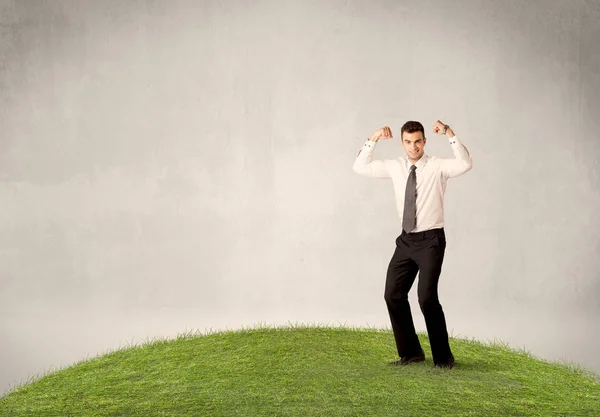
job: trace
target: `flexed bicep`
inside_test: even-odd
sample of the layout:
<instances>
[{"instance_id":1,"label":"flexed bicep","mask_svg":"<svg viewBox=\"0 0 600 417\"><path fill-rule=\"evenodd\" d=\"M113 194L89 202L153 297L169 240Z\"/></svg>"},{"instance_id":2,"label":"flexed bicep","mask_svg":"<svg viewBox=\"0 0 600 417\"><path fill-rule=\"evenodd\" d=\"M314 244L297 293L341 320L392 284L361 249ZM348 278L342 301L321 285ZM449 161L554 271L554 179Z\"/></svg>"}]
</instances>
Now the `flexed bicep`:
<instances>
[{"instance_id":1,"label":"flexed bicep","mask_svg":"<svg viewBox=\"0 0 600 417\"><path fill-rule=\"evenodd\" d=\"M358 157L353 167L354 172L364 176L376 178L391 178L389 167L389 160L376 160L368 162L361 161Z\"/></svg>"}]
</instances>

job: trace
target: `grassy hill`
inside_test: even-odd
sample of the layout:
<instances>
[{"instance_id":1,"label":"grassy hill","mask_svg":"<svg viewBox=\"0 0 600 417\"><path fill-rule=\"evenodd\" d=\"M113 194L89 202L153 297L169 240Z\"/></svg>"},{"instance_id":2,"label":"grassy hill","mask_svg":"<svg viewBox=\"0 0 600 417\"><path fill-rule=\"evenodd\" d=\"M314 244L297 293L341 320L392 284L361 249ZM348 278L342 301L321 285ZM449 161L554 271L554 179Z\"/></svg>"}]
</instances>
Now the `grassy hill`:
<instances>
[{"instance_id":1,"label":"grassy hill","mask_svg":"<svg viewBox=\"0 0 600 417\"><path fill-rule=\"evenodd\" d=\"M309 416L600 416L600 377L578 366L540 361L526 352L512 350L506 345L451 338L450 343L457 361L453 369L434 369L426 334L419 335L428 360L402 367L386 365L390 361L398 358L391 330L358 328L290 325L285 327L266 327L199 334L185 334L171 340L158 340L122 349L78 363L16 388L0 399L0 416Z\"/></svg>"}]
</instances>

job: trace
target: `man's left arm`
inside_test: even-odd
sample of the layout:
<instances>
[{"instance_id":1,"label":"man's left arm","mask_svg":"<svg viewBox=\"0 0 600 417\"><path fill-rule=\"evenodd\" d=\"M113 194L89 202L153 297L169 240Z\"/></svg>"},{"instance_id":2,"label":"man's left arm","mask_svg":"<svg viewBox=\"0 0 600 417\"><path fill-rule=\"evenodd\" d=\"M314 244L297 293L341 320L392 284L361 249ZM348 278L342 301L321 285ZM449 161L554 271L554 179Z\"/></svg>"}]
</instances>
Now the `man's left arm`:
<instances>
[{"instance_id":1,"label":"man's left arm","mask_svg":"<svg viewBox=\"0 0 600 417\"><path fill-rule=\"evenodd\" d=\"M438 120L434 126L434 133L444 134L447 136L453 151L455 158L440 158L440 164L442 172L447 178L455 177L464 174L472 168L472 159L468 150L449 126L444 124Z\"/></svg>"}]
</instances>

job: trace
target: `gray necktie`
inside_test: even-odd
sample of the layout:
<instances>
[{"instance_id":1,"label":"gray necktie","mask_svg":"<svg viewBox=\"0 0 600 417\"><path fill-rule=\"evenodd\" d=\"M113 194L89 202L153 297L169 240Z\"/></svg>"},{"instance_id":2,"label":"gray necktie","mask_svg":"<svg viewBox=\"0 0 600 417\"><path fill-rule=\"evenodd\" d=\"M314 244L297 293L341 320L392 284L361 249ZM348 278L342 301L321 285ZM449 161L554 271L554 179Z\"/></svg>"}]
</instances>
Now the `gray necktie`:
<instances>
[{"instance_id":1,"label":"gray necktie","mask_svg":"<svg viewBox=\"0 0 600 417\"><path fill-rule=\"evenodd\" d=\"M408 233L415 229L416 225L416 172L415 174L416 166L411 164L410 173L407 180L405 195L403 218L403 229Z\"/></svg>"}]
</instances>

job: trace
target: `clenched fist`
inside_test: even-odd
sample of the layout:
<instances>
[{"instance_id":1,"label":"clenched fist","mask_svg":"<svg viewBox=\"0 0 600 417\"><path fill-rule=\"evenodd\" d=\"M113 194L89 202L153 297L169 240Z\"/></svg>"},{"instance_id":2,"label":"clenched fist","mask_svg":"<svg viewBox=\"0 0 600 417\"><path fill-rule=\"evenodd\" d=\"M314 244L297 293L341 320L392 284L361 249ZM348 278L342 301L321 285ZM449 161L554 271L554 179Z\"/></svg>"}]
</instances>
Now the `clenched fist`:
<instances>
[{"instance_id":1,"label":"clenched fist","mask_svg":"<svg viewBox=\"0 0 600 417\"><path fill-rule=\"evenodd\" d=\"M450 137L454 136L452 129L446 124L438 120L434 123L433 128L433 132L437 134L445 134L449 136Z\"/></svg>"},{"instance_id":2,"label":"clenched fist","mask_svg":"<svg viewBox=\"0 0 600 417\"><path fill-rule=\"evenodd\" d=\"M389 139L393 137L392 134L391 129L387 126L384 127L374 132L369 139L371 141L376 142L380 139Z\"/></svg>"}]
</instances>

